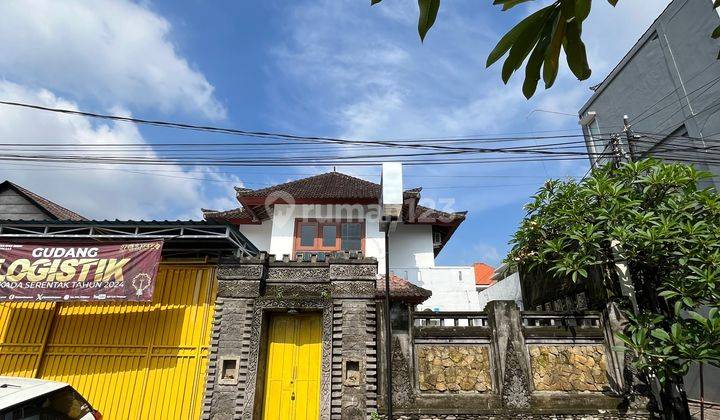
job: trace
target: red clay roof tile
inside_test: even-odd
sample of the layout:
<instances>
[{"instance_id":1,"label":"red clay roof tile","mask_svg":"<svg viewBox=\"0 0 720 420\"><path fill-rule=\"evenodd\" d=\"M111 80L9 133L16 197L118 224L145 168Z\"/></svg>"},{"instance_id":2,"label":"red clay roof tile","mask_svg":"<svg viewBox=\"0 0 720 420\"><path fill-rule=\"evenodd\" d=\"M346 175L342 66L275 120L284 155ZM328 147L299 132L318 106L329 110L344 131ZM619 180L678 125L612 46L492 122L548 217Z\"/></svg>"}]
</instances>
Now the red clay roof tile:
<instances>
[{"instance_id":1,"label":"red clay roof tile","mask_svg":"<svg viewBox=\"0 0 720 420\"><path fill-rule=\"evenodd\" d=\"M431 291L420 287L394 274L390 276L390 299L394 301L403 301L416 304L419 304L431 297L432 293ZM385 276L381 276L377 281L377 297L384 298L385 294Z\"/></svg>"},{"instance_id":2,"label":"red clay roof tile","mask_svg":"<svg viewBox=\"0 0 720 420\"><path fill-rule=\"evenodd\" d=\"M495 271L494 268L484 263L474 263L475 283L482 286L490 285L492 282L492 277Z\"/></svg>"}]
</instances>

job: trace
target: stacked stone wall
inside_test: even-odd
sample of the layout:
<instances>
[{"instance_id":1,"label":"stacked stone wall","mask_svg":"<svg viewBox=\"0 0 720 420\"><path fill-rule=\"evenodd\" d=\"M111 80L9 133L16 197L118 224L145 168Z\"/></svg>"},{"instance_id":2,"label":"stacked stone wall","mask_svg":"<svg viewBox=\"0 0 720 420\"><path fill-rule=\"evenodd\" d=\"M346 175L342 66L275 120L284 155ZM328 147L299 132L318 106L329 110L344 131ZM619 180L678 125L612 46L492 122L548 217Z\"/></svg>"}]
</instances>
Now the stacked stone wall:
<instances>
[{"instance_id":1,"label":"stacked stone wall","mask_svg":"<svg viewBox=\"0 0 720 420\"><path fill-rule=\"evenodd\" d=\"M393 394L405 396L394 408L394 418L406 420L533 419L649 419L648 401L644 394L627 394L620 373L606 340L613 333L610 324L598 312L559 314L522 313L513 302L491 302L486 313L467 313L453 312L416 315L409 335L396 334L393 340L407 340L396 349L404 349L405 357L393 357L393 375L412 378L409 391L393 381ZM411 375L401 375L406 369Z\"/></svg>"},{"instance_id":2,"label":"stacked stone wall","mask_svg":"<svg viewBox=\"0 0 720 420\"><path fill-rule=\"evenodd\" d=\"M608 385L607 362L603 345L598 344L594 345L532 345L529 350L534 389L538 391L593 392L600 392Z\"/></svg>"},{"instance_id":3,"label":"stacked stone wall","mask_svg":"<svg viewBox=\"0 0 720 420\"><path fill-rule=\"evenodd\" d=\"M492 387L490 372L489 348L485 346L469 345L425 345L417 347L418 363L418 377L420 392L431 392L450 393L454 392L473 393L479 393L491 391Z\"/></svg>"}]
</instances>

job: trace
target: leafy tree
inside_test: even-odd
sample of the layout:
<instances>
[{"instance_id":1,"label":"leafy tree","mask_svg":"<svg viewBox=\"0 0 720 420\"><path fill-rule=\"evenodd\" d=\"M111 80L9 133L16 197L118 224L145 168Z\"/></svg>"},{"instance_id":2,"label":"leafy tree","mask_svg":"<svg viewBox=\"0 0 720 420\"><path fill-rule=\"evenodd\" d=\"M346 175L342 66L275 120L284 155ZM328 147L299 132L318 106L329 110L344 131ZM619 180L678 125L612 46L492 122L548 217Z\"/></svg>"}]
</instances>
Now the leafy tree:
<instances>
[{"instance_id":1,"label":"leafy tree","mask_svg":"<svg viewBox=\"0 0 720 420\"><path fill-rule=\"evenodd\" d=\"M592 0L556 0L552 4L537 11L521 21L501 38L497 45L488 56L486 66L489 67L507 54L502 70L502 81L507 84L512 74L525 64L525 78L522 89L524 95L529 99L534 95L541 77L546 89L551 88L556 79L560 64L560 49L565 51L568 67L579 80L586 80L591 74L582 37L582 27L591 10ZM440 0L418 0L419 12L418 31L422 42L435 21L440 7ZM493 0L493 4L500 6L504 12L520 4L535 0ZM712 32L712 37L716 39L720 38L720 25ZM720 0L714 0L712 8L720 8ZM614 7L620 0L607 0ZM371 0L371 6L379 3L383 0Z\"/></svg>"},{"instance_id":2,"label":"leafy tree","mask_svg":"<svg viewBox=\"0 0 720 420\"><path fill-rule=\"evenodd\" d=\"M625 260L638 305L634 311L627 299L615 296L628 313L629 325L624 334L617 335L636 356L635 364L641 372L655 374L663 385L663 399L671 400L671 383L678 381L692 363L704 363L720 367L720 195L715 189L699 189L698 182L709 176L687 165L664 163L651 159L597 169L583 181L549 180L526 207L528 213L511 241L513 247L506 261L521 268L543 271L560 280L580 282L588 279L591 272L602 272L605 282L617 284L615 265L619 260Z\"/></svg>"}]
</instances>

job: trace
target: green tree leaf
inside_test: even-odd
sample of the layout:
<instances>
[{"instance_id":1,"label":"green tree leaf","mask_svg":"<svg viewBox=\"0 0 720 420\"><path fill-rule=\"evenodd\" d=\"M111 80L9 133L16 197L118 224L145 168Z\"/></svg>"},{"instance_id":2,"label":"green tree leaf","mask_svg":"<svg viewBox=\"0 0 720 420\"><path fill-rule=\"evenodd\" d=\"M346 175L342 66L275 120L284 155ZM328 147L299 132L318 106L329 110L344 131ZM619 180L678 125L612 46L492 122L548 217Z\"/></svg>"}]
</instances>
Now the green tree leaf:
<instances>
[{"instance_id":1,"label":"green tree leaf","mask_svg":"<svg viewBox=\"0 0 720 420\"><path fill-rule=\"evenodd\" d=\"M688 315L694 320L704 325L706 323L707 319L698 313L694 311L688 311Z\"/></svg>"},{"instance_id":2,"label":"green tree leaf","mask_svg":"<svg viewBox=\"0 0 720 420\"><path fill-rule=\"evenodd\" d=\"M713 39L717 39L720 38L720 25L716 27L711 36L712 36Z\"/></svg>"},{"instance_id":3,"label":"green tree leaf","mask_svg":"<svg viewBox=\"0 0 720 420\"><path fill-rule=\"evenodd\" d=\"M579 181L550 180L541 187L526 207L528 213L511 241L513 247L505 262L515 265L522 276L558 282L557 288L571 287L572 282L598 281L612 292L620 286L613 274L620 259L625 263L636 294L638 313L628 315L629 321L625 333L617 336L637 357L633 363L639 370L666 378L686 372L690 364L699 362L720 364L720 193L716 190L699 190L697 181L704 175L689 165L645 160L596 168L584 179ZM621 305L630 305L619 296L614 295ZM699 308L707 309L707 317L702 316Z\"/></svg>"},{"instance_id":4,"label":"green tree leaf","mask_svg":"<svg viewBox=\"0 0 720 420\"><path fill-rule=\"evenodd\" d=\"M587 60L586 49L581 37L582 30L581 25L578 21L575 20L568 23L566 29L566 36L564 44L564 49L566 53L567 62L569 67L575 76L580 80L585 80L589 78L592 73Z\"/></svg>"},{"instance_id":5,"label":"green tree leaf","mask_svg":"<svg viewBox=\"0 0 720 420\"><path fill-rule=\"evenodd\" d=\"M496 0L492 3L495 5L503 5L502 10L505 11L510 9L515 6L529 1L534 1L532 0Z\"/></svg>"},{"instance_id":6,"label":"green tree leaf","mask_svg":"<svg viewBox=\"0 0 720 420\"><path fill-rule=\"evenodd\" d=\"M423 43L426 35L435 22L440 6L440 0L418 0L419 11L418 32Z\"/></svg>"},{"instance_id":7,"label":"green tree leaf","mask_svg":"<svg viewBox=\"0 0 720 420\"><path fill-rule=\"evenodd\" d=\"M575 7L575 16L578 21L582 22L588 17L591 10L591 0L576 0Z\"/></svg>"},{"instance_id":8,"label":"green tree leaf","mask_svg":"<svg viewBox=\"0 0 720 420\"><path fill-rule=\"evenodd\" d=\"M660 339L662 341L670 341L670 335L665 331L661 329L655 329L651 331L651 335L656 338Z\"/></svg>"},{"instance_id":9,"label":"green tree leaf","mask_svg":"<svg viewBox=\"0 0 720 420\"><path fill-rule=\"evenodd\" d=\"M489 55L486 62L486 67L489 67L502 57L511 49L518 38L523 32L529 28L533 28L538 30L538 32L542 29L542 25L547 14L552 7L548 6L530 15L519 23L504 35Z\"/></svg>"},{"instance_id":10,"label":"green tree leaf","mask_svg":"<svg viewBox=\"0 0 720 420\"><path fill-rule=\"evenodd\" d=\"M544 79L546 89L551 87L553 85L558 73L559 67L559 57L561 48L565 34L566 23L559 12L555 18L554 27L551 40L546 51L543 66L543 81Z\"/></svg>"}]
</instances>

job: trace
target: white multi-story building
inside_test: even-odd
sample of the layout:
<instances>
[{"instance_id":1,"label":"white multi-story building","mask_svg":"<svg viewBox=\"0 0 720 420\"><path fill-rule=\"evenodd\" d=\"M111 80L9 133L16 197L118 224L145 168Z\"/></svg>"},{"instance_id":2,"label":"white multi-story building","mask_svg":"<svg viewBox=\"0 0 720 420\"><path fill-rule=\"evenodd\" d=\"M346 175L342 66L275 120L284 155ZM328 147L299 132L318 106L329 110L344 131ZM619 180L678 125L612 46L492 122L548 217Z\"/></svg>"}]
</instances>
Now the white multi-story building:
<instances>
[{"instance_id":1,"label":"white multi-story building","mask_svg":"<svg viewBox=\"0 0 720 420\"><path fill-rule=\"evenodd\" d=\"M324 255L339 251L361 252L367 256L377 258L379 274L385 275L385 251L384 234L381 230L379 199L381 194L381 185L337 172L330 172L257 190L237 188L237 198L241 207L225 211L203 210L206 220L222 221L234 224L257 248L278 256L287 256L293 260L308 253ZM478 310L473 267L441 267L435 265L435 258L465 218L467 212L446 212L419 205L421 188L404 191L404 202L401 221L389 236L390 272L434 294L419 307L437 310Z\"/></svg>"}]
</instances>

